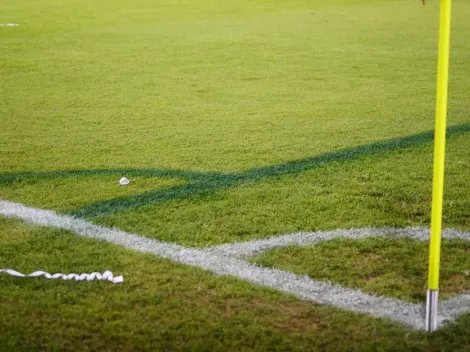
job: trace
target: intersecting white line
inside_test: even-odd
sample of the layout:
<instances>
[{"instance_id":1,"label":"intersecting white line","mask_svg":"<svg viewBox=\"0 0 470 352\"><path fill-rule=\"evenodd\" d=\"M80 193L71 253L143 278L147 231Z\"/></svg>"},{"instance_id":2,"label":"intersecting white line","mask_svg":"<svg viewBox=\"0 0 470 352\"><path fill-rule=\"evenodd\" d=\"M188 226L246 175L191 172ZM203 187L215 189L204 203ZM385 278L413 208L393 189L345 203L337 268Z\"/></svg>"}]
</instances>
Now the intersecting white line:
<instances>
[{"instance_id":1,"label":"intersecting white line","mask_svg":"<svg viewBox=\"0 0 470 352\"><path fill-rule=\"evenodd\" d=\"M237 255L251 254L287 243L291 244L314 243L315 233L290 235L277 237L284 239L280 242L274 237L267 240L258 240L237 244L219 246L203 249L189 248L144 237L116 229L102 227L74 217L58 214L52 211L28 207L22 204L0 200L0 214L8 217L19 218L34 224L69 230L81 236L105 241L138 251L149 253L180 263L208 270L216 274L233 276L257 284L273 288L305 300L332 306L353 312L364 313L377 317L390 319L414 329L424 330L425 309L423 305L405 302L394 298L380 297L326 282L312 280L307 276L302 276L276 269L260 267L236 257ZM438 318L438 326L441 327L448 322L455 320L458 316L470 312L470 295L462 295L443 302ZM333 231L335 238L340 232L347 237L348 234L369 233L369 235L386 235L393 230L363 229ZM448 235L451 239L456 237L468 240L470 237L469 233L454 230ZM327 232L322 232L324 241L330 239ZM420 232L419 228L411 228L410 233L416 230ZM403 229L394 232L405 233ZM258 251L248 250L250 246ZM349 234L350 238L358 237Z\"/></svg>"},{"instance_id":2,"label":"intersecting white line","mask_svg":"<svg viewBox=\"0 0 470 352\"><path fill-rule=\"evenodd\" d=\"M329 231L303 232L285 235L275 236L265 239L259 239L243 242L224 244L207 248L206 251L217 254L232 256L253 256L273 248L291 245L302 246L308 246L331 240L337 238L352 239L357 240L369 237L384 237L391 236L399 238L406 237L421 241L425 241L429 240L429 229L422 227L409 227L403 228L385 227L381 228L365 227L367 228L347 229L341 229ZM461 230L453 229L444 229L442 232L442 238L449 239L461 239L466 241L470 241L470 233Z\"/></svg>"}]
</instances>

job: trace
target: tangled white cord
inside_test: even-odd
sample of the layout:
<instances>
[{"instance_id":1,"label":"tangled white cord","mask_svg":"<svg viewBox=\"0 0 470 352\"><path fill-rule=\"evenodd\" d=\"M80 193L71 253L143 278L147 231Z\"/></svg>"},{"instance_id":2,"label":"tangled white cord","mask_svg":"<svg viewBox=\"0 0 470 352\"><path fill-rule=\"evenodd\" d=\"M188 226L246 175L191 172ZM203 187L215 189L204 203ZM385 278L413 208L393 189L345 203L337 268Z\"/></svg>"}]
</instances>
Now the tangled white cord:
<instances>
[{"instance_id":1,"label":"tangled white cord","mask_svg":"<svg viewBox=\"0 0 470 352\"><path fill-rule=\"evenodd\" d=\"M88 273L78 274L70 273L72 274L66 274L58 273L52 274L42 271L36 271L30 274L26 275L16 271L12 269L0 269L0 274L5 273L17 277L36 277L43 276L49 279L55 279L72 280L81 281L88 280L86 281L101 280L107 280L113 283L122 283L124 280L123 276L114 277L112 272L106 271L102 274L98 272L93 272L89 274Z\"/></svg>"}]
</instances>

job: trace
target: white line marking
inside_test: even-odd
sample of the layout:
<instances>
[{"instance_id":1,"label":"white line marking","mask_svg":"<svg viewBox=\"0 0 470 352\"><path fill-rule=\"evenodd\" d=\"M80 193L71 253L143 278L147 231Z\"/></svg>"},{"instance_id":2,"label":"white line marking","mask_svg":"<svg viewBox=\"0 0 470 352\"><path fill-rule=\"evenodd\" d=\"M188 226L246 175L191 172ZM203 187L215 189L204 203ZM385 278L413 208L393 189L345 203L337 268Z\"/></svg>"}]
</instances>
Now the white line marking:
<instances>
[{"instance_id":1,"label":"white line marking","mask_svg":"<svg viewBox=\"0 0 470 352\"><path fill-rule=\"evenodd\" d=\"M270 238L230 244L225 244L206 248L206 252L230 256L253 256L273 248L286 246L290 245L305 246L313 245L336 238L355 239L355 240L362 239L369 237L380 237L393 236L401 238L406 237L421 241L425 241L429 240L429 229L420 227L392 228L394 227L374 228L369 228L349 229L343 229L328 231L307 232L270 237ZM442 237L448 239L462 239L470 242L470 233L454 229L445 229L442 233Z\"/></svg>"},{"instance_id":2,"label":"white line marking","mask_svg":"<svg viewBox=\"0 0 470 352\"><path fill-rule=\"evenodd\" d=\"M16 27L20 25L13 23L9 23L7 24L0 24L0 27Z\"/></svg>"},{"instance_id":3,"label":"white line marking","mask_svg":"<svg viewBox=\"0 0 470 352\"><path fill-rule=\"evenodd\" d=\"M424 330L424 324L425 310L423 305L404 302L394 298L379 297L325 282L315 281L306 276L301 276L280 270L260 267L237 258L219 254L209 249L186 248L179 245L167 243L118 230L95 225L83 220L64 215L60 215L52 211L38 209L11 202L0 200L0 214L9 217L19 218L38 225L55 227L72 231L81 236L102 240L142 252L150 253L180 263L205 269L219 275L230 275L257 284L273 288L305 300L309 300L321 304L329 305L353 312L366 313L376 317L387 318L415 329ZM438 320L439 327L465 313L470 312L470 307L461 305L470 301L470 295L462 295L446 302L442 305ZM256 243L261 241L252 241Z\"/></svg>"}]
</instances>

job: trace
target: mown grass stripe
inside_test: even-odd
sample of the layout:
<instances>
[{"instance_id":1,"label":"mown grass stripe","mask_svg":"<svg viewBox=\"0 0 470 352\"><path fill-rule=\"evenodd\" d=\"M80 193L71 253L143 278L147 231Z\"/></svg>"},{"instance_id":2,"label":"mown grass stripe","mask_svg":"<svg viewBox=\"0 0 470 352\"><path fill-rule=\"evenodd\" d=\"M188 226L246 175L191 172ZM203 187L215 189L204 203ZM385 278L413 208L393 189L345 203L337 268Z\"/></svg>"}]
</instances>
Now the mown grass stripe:
<instances>
[{"instance_id":1,"label":"mown grass stripe","mask_svg":"<svg viewBox=\"0 0 470 352\"><path fill-rule=\"evenodd\" d=\"M220 175L220 173L214 172L205 172L178 170L154 169L143 169L121 168L115 168L117 169L69 170L46 171L38 172L1 173L0 174L0 185L8 185L20 182L35 180L49 180L58 178L62 178L82 176L88 177L95 176L103 176L110 175L134 177L146 177L173 178L195 181Z\"/></svg>"}]
</instances>

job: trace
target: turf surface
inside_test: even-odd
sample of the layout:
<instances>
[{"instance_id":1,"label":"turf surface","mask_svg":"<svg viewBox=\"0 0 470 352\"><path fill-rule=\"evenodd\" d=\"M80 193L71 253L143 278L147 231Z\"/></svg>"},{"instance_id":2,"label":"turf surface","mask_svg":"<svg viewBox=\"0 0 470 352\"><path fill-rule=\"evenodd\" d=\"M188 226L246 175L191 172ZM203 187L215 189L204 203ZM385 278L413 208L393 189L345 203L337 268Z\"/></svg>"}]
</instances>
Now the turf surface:
<instances>
[{"instance_id":1,"label":"turf surface","mask_svg":"<svg viewBox=\"0 0 470 352\"><path fill-rule=\"evenodd\" d=\"M0 23L18 23L19 27L0 27L0 198L83 217L95 222L167 241L201 247L292 232L366 226L428 226L430 210L438 4L404 0L260 1L165 0L107 1L3 0ZM36 229L0 217L0 266L23 270L75 271L105 268L124 273L138 284L117 288L104 283L63 283L0 278L0 349L25 341L17 349L69 349L116 350L163 349L341 350L419 349L466 350L469 332L468 318L429 337L389 323L306 303L232 279L216 278L209 274L103 244L95 245L59 231ZM470 83L469 2L454 0L449 106L449 135L445 193L444 226L470 230L470 180L468 90ZM416 277L391 266L391 277L382 280L384 286ZM396 285L390 295L415 298L419 289ZM136 180L124 188L116 185L121 176ZM338 247L347 259L356 262L350 248ZM467 287L467 279L451 288L453 294ZM340 279L348 273L330 270L330 279ZM283 265L281 252L266 265ZM221 318L227 306L242 312ZM151 302L141 313L135 308L139 301ZM167 319L155 325L146 317L151 315ZM315 276L312 267L300 270ZM378 264L371 260L367 271Z\"/></svg>"}]
</instances>

